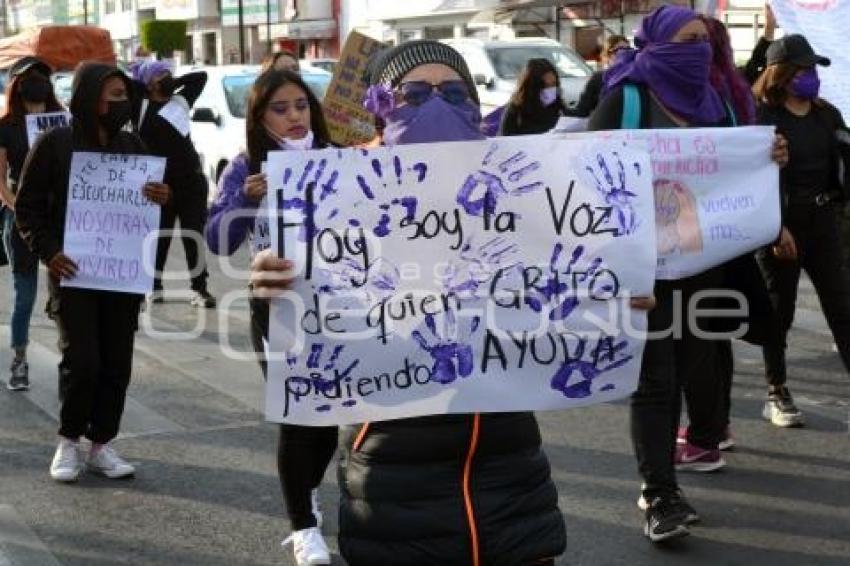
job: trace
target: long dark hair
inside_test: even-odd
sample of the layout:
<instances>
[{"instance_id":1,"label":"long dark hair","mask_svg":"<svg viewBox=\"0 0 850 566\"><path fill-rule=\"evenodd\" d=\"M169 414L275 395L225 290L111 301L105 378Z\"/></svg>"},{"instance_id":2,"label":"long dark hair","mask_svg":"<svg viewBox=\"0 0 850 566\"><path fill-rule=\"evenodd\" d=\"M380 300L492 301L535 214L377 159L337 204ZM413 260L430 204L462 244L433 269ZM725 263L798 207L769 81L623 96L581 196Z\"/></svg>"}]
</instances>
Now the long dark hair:
<instances>
[{"instance_id":1,"label":"long dark hair","mask_svg":"<svg viewBox=\"0 0 850 566\"><path fill-rule=\"evenodd\" d=\"M543 76L550 72L554 74L556 81L556 86L560 89L560 78L554 65L548 60L544 58L531 58L527 63L517 82L518 86L511 99L511 103L520 110L521 115L530 115L543 111L544 107L540 99L540 93L544 86ZM562 104L559 93L557 104Z\"/></svg>"},{"instance_id":2,"label":"long dark hair","mask_svg":"<svg viewBox=\"0 0 850 566\"><path fill-rule=\"evenodd\" d=\"M23 98L20 92L20 85L23 79L32 74L38 74L51 84L48 96L45 102L45 112L53 112L65 110L57 99L50 79L41 72L35 69L29 69L24 73L13 78L7 85L5 90L6 100L6 107L0 120L0 124L23 123L25 120L26 110Z\"/></svg>"},{"instance_id":3,"label":"long dark hair","mask_svg":"<svg viewBox=\"0 0 850 566\"><path fill-rule=\"evenodd\" d=\"M710 75L710 81L713 87L732 105L736 115L738 123L742 125L755 123L755 107L754 98L749 86L741 73L735 68L731 41L726 26L720 21L715 18L706 17L702 18L708 29L713 54Z\"/></svg>"},{"instance_id":4,"label":"long dark hair","mask_svg":"<svg viewBox=\"0 0 850 566\"><path fill-rule=\"evenodd\" d=\"M292 83L304 92L309 104L310 112L310 128L313 133L316 145L323 146L329 144L329 136L322 110L321 104L309 87L298 74L290 71L280 71L271 69L262 73L258 76L251 89L248 97L246 111L246 137L250 171L255 174L260 171L261 164L266 158L268 151L279 149L278 143L270 137L263 122L263 118L268 104L275 92L280 88Z\"/></svg>"}]
</instances>

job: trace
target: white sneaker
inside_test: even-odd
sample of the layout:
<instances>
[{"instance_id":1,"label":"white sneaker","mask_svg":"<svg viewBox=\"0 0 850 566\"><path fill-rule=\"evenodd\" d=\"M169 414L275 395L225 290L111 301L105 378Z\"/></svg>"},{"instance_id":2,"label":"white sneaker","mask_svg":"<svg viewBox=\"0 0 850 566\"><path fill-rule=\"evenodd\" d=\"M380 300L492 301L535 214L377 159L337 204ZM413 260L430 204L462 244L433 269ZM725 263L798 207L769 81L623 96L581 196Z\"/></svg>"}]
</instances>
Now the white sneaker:
<instances>
[{"instance_id":1,"label":"white sneaker","mask_svg":"<svg viewBox=\"0 0 850 566\"><path fill-rule=\"evenodd\" d=\"M317 527L313 527L293 532L287 539L283 541L282 545L285 546L291 542L293 543L295 559L298 566L331 565L330 553L321 533Z\"/></svg>"},{"instance_id":2,"label":"white sneaker","mask_svg":"<svg viewBox=\"0 0 850 566\"><path fill-rule=\"evenodd\" d=\"M776 426L785 428L803 426L805 421L804 416L796 406L790 393L787 387L784 386L769 392L768 398L764 406L762 414L764 418Z\"/></svg>"},{"instance_id":3,"label":"white sneaker","mask_svg":"<svg viewBox=\"0 0 850 566\"><path fill-rule=\"evenodd\" d=\"M135 473L135 468L120 457L111 445L105 444L98 450L91 453L87 461L87 465L89 469L106 477L112 479L116 479L131 476Z\"/></svg>"},{"instance_id":4,"label":"white sneaker","mask_svg":"<svg viewBox=\"0 0 850 566\"><path fill-rule=\"evenodd\" d=\"M321 529L323 522L323 515L320 510L319 503L318 493L318 489L312 489L311 492L311 502L312 512L317 522L317 528Z\"/></svg>"},{"instance_id":5,"label":"white sneaker","mask_svg":"<svg viewBox=\"0 0 850 566\"><path fill-rule=\"evenodd\" d=\"M55 453L50 468L50 474L53 480L61 482L73 482L77 480L83 468L82 456L80 453L79 443L65 438L61 438Z\"/></svg>"}]
</instances>

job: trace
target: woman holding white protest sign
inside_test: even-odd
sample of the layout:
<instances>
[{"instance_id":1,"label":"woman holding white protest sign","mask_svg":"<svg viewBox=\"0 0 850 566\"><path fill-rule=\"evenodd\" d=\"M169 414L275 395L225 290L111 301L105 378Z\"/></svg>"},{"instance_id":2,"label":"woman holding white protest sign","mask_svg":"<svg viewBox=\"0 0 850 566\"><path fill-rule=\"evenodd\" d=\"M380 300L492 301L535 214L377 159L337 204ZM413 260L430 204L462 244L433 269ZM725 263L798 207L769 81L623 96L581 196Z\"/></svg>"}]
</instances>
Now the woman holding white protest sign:
<instances>
[{"instance_id":1,"label":"woman holding white protest sign","mask_svg":"<svg viewBox=\"0 0 850 566\"><path fill-rule=\"evenodd\" d=\"M789 140L790 156L789 166L781 173L783 220L793 238L759 252L758 258L774 304L779 316L783 340L776 344L768 344L763 348L768 384L768 397L763 412L763 417L781 428L803 424L803 415L797 408L786 385L785 339L792 324L801 269L806 271L813 283L845 368L850 372L850 281L842 255L842 240L839 230L839 205L847 200L850 193L850 133L839 110L819 97L820 82L816 67L830 65L830 60L815 53L804 36L793 34L776 41L767 49L767 67L753 88L759 103L758 120L760 124L773 125Z\"/></svg>"},{"instance_id":2,"label":"woman holding white protest sign","mask_svg":"<svg viewBox=\"0 0 850 566\"><path fill-rule=\"evenodd\" d=\"M711 328L711 322L701 318L694 328L684 324L681 338L669 332L676 320L692 320L674 309L677 295L685 305L704 290L723 288L726 283L722 265L689 278L656 282L655 291L658 305L649 315L649 331L656 336L647 340L638 388L631 400L631 431L640 473L644 481L638 505L645 510L645 534L653 543L688 535L687 526L700 518L683 496L676 479L676 463L716 469L724 465L718 446L724 428L723 381L719 376L729 369L723 367L726 342L700 338L702 328ZM606 74L605 98L591 117L589 129L595 130L733 126L739 123L730 101L724 99L711 81L713 53L707 26L694 11L682 7L666 5L656 9L644 19L635 41L637 49L622 56ZM690 408L702 414L691 416L709 432L701 438L693 437L677 451L675 442L681 408L682 388L687 383L691 395L704 400ZM787 160L786 141L777 137L772 150L773 159L782 166ZM699 301L700 308L709 307L710 300Z\"/></svg>"},{"instance_id":3,"label":"woman holding white protest sign","mask_svg":"<svg viewBox=\"0 0 850 566\"><path fill-rule=\"evenodd\" d=\"M59 388L61 401L59 443L50 468L51 475L56 481L69 482L77 480L85 464L91 470L111 478L127 477L134 473L134 467L121 458L110 444L118 433L131 371L135 332L142 294L65 287L61 282L74 279L79 269L77 263L64 253L64 236L72 158L75 152L96 152L109 159L114 154L148 154L139 136L123 130L130 120L130 80L115 66L97 63L83 63L75 73L71 104L72 122L70 127L57 128L43 135L32 149L25 164L16 201L17 224L23 238L49 271L49 312L57 323L62 361L60 365ZM162 183L149 182L141 188L147 206L160 206L168 201L171 189ZM83 435L92 442L88 457L84 461L80 439Z\"/></svg>"},{"instance_id":4,"label":"woman holding white protest sign","mask_svg":"<svg viewBox=\"0 0 850 566\"><path fill-rule=\"evenodd\" d=\"M3 211L3 244L12 268L12 283L11 346L14 356L10 369L11 375L7 383L8 389L16 391L29 389L28 365L26 356L31 316L36 298L38 281L38 260L25 244L15 225L15 202L18 182L29 148L26 115L60 111L62 107L56 98L50 79L51 70L49 66L37 58L28 56L17 61L9 71L10 81L6 89L6 112L0 119L0 199L5 207Z\"/></svg>"},{"instance_id":5,"label":"woman holding white protest sign","mask_svg":"<svg viewBox=\"0 0 850 566\"><path fill-rule=\"evenodd\" d=\"M369 423L341 428L339 482L342 493L339 540L341 554L350 565L440 564L537 565L551 564L566 548L566 531L535 416L530 412L438 415ZM481 118L474 83L465 62L453 48L435 41L411 41L376 55L370 66L370 88L364 105L387 123L382 135L385 145L446 142L484 139L478 130ZM257 255L252 266L252 283L257 293L271 294L290 285L293 262L277 258L268 250Z\"/></svg>"},{"instance_id":6,"label":"woman holding white protest sign","mask_svg":"<svg viewBox=\"0 0 850 566\"><path fill-rule=\"evenodd\" d=\"M210 210L210 219L206 229L206 238L211 252L221 255L232 255L247 239L251 240L252 255L270 246L268 220L264 217L267 188L267 180L262 168L269 151L280 150L295 151L330 147L329 137L319 101L297 73L270 69L259 76L252 87L247 101L246 118L247 151L236 156L224 171L219 181L218 192ZM278 471L292 533L283 544L293 543L296 561L299 566L330 563L329 551L321 533L321 514L318 510L318 487L337 448L338 432L336 427L311 427L281 424L278 449ZM264 342L268 340L269 308L267 300L254 297L251 301L251 337L265 376L266 368Z\"/></svg>"}]
</instances>

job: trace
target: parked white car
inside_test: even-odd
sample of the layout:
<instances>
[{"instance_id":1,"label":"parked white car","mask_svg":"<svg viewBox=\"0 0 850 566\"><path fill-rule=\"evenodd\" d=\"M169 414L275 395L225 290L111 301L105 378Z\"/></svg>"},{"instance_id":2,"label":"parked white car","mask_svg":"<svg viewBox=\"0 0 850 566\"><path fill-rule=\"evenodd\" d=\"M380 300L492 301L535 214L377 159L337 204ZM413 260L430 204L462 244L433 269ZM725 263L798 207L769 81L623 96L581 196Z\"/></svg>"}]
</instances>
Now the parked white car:
<instances>
[{"instance_id":1,"label":"parked white car","mask_svg":"<svg viewBox=\"0 0 850 566\"><path fill-rule=\"evenodd\" d=\"M475 39L449 39L443 41L453 47L463 56L475 81L484 114L506 104L517 87L516 82L525 67L528 60L534 58L544 58L553 63L560 77L562 98L567 105L572 105L577 102L586 83L593 71L575 51L554 40L546 38L518 38L510 41L486 41Z\"/></svg>"},{"instance_id":2,"label":"parked white car","mask_svg":"<svg viewBox=\"0 0 850 566\"><path fill-rule=\"evenodd\" d=\"M191 137L200 156L203 169L209 180L215 183L231 159L246 149L245 128L245 119L247 96L260 70L259 66L226 65L228 66L188 67L180 67L175 74L179 76L191 71L202 70L207 72L208 80L204 90L191 111ZM315 67L302 67L301 74L307 84L321 101L333 75Z\"/></svg>"}]
</instances>

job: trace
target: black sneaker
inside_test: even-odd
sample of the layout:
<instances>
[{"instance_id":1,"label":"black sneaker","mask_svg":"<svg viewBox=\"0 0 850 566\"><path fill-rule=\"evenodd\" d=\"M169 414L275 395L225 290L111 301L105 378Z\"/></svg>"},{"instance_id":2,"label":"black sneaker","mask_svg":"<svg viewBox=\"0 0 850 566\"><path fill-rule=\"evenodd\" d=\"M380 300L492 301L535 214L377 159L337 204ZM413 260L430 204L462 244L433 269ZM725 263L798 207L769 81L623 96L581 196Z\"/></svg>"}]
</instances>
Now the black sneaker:
<instances>
[{"instance_id":1,"label":"black sneaker","mask_svg":"<svg viewBox=\"0 0 850 566\"><path fill-rule=\"evenodd\" d=\"M801 426L805 423L803 415L795 405L792 397L787 387L783 386L769 390L767 399L762 414L764 418L776 426L781 427L792 427Z\"/></svg>"},{"instance_id":2,"label":"black sneaker","mask_svg":"<svg viewBox=\"0 0 850 566\"><path fill-rule=\"evenodd\" d=\"M681 507L676 504L673 497L655 497L650 503L645 513L646 521L644 533L652 542L660 542L682 537L691 534L685 523L685 515Z\"/></svg>"},{"instance_id":3,"label":"black sneaker","mask_svg":"<svg viewBox=\"0 0 850 566\"><path fill-rule=\"evenodd\" d=\"M678 489L671 499L673 503L684 514L684 523L687 525L691 525L700 521L700 517L693 506L686 500L681 489ZM647 511L649 504L646 499L642 494L638 499L637 504L638 508L643 511Z\"/></svg>"},{"instance_id":4,"label":"black sneaker","mask_svg":"<svg viewBox=\"0 0 850 566\"><path fill-rule=\"evenodd\" d=\"M24 360L14 360L11 367L11 376L7 384L7 388L12 391L24 391L29 389L30 385L28 377L28 363Z\"/></svg>"},{"instance_id":5,"label":"black sneaker","mask_svg":"<svg viewBox=\"0 0 850 566\"><path fill-rule=\"evenodd\" d=\"M206 290L204 290L195 292L190 302L191 305L202 308L215 308L217 303L215 298Z\"/></svg>"},{"instance_id":6,"label":"black sneaker","mask_svg":"<svg viewBox=\"0 0 850 566\"><path fill-rule=\"evenodd\" d=\"M690 525L700 521L700 517L695 509L687 500L684 496L682 490L678 490L672 497L672 503L684 516L683 520L686 525Z\"/></svg>"}]
</instances>

